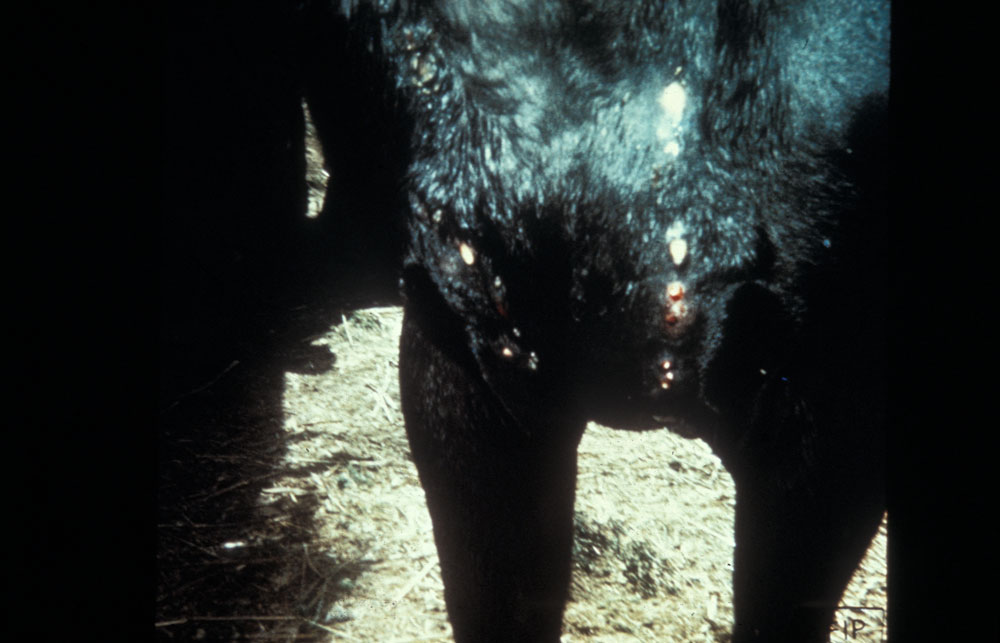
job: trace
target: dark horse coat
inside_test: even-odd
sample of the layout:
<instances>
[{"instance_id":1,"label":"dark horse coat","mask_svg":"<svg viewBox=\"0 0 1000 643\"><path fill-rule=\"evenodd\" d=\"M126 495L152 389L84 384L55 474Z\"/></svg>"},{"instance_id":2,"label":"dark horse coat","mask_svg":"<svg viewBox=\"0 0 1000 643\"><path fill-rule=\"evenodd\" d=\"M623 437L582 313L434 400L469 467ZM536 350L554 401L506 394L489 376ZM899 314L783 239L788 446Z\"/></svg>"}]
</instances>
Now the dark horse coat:
<instances>
[{"instance_id":1,"label":"dark horse coat","mask_svg":"<svg viewBox=\"0 0 1000 643\"><path fill-rule=\"evenodd\" d=\"M627 429L669 428L706 439L733 475L737 489L734 641L826 641L833 609L880 521L884 506L884 326L889 18L887 2L797 1L415 0L341 3L333 8L340 32L331 43L341 62L328 82L342 91L327 120L342 131L332 164L345 176L376 173L397 192L407 247L402 279L406 303L400 360L402 397L408 435L433 520L450 618L458 641L558 641L569 576L577 445L588 419Z\"/></svg>"}]
</instances>

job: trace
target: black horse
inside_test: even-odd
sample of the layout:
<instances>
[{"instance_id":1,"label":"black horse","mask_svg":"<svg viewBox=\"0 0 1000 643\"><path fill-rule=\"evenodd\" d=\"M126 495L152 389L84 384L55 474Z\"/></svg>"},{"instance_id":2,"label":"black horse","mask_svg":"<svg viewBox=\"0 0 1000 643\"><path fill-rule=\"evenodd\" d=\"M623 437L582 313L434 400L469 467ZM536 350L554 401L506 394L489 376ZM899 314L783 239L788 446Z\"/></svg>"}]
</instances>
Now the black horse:
<instances>
[{"instance_id":1,"label":"black horse","mask_svg":"<svg viewBox=\"0 0 1000 643\"><path fill-rule=\"evenodd\" d=\"M888 2L824 1L385 0L331 6L338 32L329 45L337 59L318 122L331 136L333 174L347 184L389 186L407 246L403 269L405 305L400 382L408 435L433 520L450 618L457 641L558 641L569 578L577 446L588 419L635 431L665 426L707 440L733 475L737 490L734 641L826 641L836 603L875 531L884 511L887 96L889 72ZM386 195L360 192L355 202L386 201Z\"/></svg>"}]
</instances>

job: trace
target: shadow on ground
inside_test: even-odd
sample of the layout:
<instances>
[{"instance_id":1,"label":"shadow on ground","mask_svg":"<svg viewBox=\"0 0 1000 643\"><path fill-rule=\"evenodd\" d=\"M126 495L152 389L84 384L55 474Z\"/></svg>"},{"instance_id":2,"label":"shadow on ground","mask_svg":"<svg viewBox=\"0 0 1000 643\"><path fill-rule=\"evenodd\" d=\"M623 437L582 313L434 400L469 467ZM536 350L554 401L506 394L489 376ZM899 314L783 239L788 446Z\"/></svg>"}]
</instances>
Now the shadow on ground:
<instances>
[{"instance_id":1,"label":"shadow on ground","mask_svg":"<svg viewBox=\"0 0 1000 643\"><path fill-rule=\"evenodd\" d=\"M168 10L164 72L163 189L160 216L160 337L157 445L157 550L155 615L157 640L309 640L310 622L360 573L359 564L312 551L316 498L288 496L262 507L259 498L277 476L306 475L330 465L321 461L291 472L281 462L292 438L281 432L283 375L287 372L318 373L331 369L334 357L309 345L308 338L325 332L353 308L396 302L395 242L379 212L392 212L375 198L363 219L340 216L349 206L326 197L313 175L327 176L303 104L310 73L325 74L312 46L325 46L323 28L297 3L271 3L227 9L181 1Z\"/></svg>"},{"instance_id":2,"label":"shadow on ground","mask_svg":"<svg viewBox=\"0 0 1000 643\"><path fill-rule=\"evenodd\" d=\"M328 617L328 610L364 570L362 561L339 559L333 554L310 547L315 537L316 495L283 495L275 502L262 506L259 498L278 478L305 477L339 464L320 461L290 470L284 457L292 441L308 439L308 432L290 435L282 430L282 394L286 372L317 374L331 370L336 356L309 344L310 337L327 332L334 322L358 306L394 302L390 291L351 300L349 290L328 277L281 305L257 307L255 328L242 327L240 339L207 350L214 360L171 358L170 366L189 364L204 380L193 384L189 373L166 372L164 390L173 392L161 407L158 444L156 632L158 640L313 640L312 632L322 639L322 626L309 624ZM208 373L204 361L227 364L216 373ZM183 391L179 382L194 386Z\"/></svg>"}]
</instances>

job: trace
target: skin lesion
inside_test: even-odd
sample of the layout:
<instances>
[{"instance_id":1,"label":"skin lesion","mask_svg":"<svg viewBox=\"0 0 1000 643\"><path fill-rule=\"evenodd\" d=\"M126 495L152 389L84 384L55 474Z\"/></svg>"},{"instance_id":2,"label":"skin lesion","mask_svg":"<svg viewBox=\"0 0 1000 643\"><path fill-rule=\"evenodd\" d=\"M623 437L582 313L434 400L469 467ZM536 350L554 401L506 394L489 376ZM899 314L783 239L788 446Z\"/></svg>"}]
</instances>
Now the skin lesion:
<instances>
[{"instance_id":1,"label":"skin lesion","mask_svg":"<svg viewBox=\"0 0 1000 643\"><path fill-rule=\"evenodd\" d=\"M681 120L683 116L687 100L687 93L680 81L674 81L665 87L657 100L662 112L661 118L656 130L656 136L664 144L663 152L672 159L677 157L680 153L680 144L678 140Z\"/></svg>"},{"instance_id":2,"label":"skin lesion","mask_svg":"<svg viewBox=\"0 0 1000 643\"><path fill-rule=\"evenodd\" d=\"M668 247L671 258L675 266L681 266L684 262L687 256L688 247L686 241L680 238L676 238L671 240Z\"/></svg>"}]
</instances>

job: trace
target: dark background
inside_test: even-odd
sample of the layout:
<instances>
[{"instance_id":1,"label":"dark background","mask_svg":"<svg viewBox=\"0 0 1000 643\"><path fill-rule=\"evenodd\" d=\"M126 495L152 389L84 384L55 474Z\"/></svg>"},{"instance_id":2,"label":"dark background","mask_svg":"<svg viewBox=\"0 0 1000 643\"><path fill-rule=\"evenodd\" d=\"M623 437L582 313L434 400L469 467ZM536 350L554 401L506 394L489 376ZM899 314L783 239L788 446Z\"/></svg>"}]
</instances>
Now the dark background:
<instances>
[{"instance_id":1,"label":"dark background","mask_svg":"<svg viewBox=\"0 0 1000 643\"><path fill-rule=\"evenodd\" d=\"M376 218L351 241L329 209L316 222L305 219L305 200L302 98L308 87L324 87L322 56L318 49L326 19L312 3L271 1L250 4L174 2L163 12L163 49L162 68L144 71L163 82L150 95L162 107L151 129L162 145L162 183L155 186L154 270L159 279L152 305L159 326L155 410L156 432L197 430L198 423L172 422L163 410L214 380L235 361L246 363L289 321L288 311L307 301L363 298L349 287L358 275L384 274L368 291L394 297L393 254L393 243L378 249L384 228ZM899 377L893 387L890 580L891 622L895 640L910 640L909 633L954 631L980 621L960 605L950 605L940 591L959 586L968 566L955 560L950 534L941 534L942 525L961 524L966 515L950 503L940 502L947 457L933 437L936 427L954 426L956 407L931 373L955 373L959 365L945 357L963 352L950 329L967 324L937 321L954 313L953 301L962 297L946 274L980 275L982 254L963 251L969 230L962 220L984 207L971 188L988 184L987 165L973 161L952 126L992 121L978 84L985 76L970 75L967 65L983 58L989 34L973 34L934 15L919 14L897 0L893 9L892 133L894 218L891 264L893 280L891 358ZM943 570L947 582L935 583L903 557ZM155 441L160 478L168 444L158 437ZM353 259L373 259L371 270L343 258L353 252ZM358 258L357 247L373 249ZM952 449L966 452L957 440Z\"/></svg>"},{"instance_id":2,"label":"dark background","mask_svg":"<svg viewBox=\"0 0 1000 643\"><path fill-rule=\"evenodd\" d=\"M400 302L397 288L401 241L393 186L385 183L382 167L391 160L365 140L363 119L379 117L354 113L356 92L379 90L353 81L353 66L338 57L348 35L329 3L270 0L250 3L196 2L171 3L166 11L162 76L162 185L157 240L158 385L155 416L155 558L153 612L156 640L233 640L252 635L275 641L296 637L300 624L206 619L218 614L320 614L335 598L335 591L296 596L269 591L271 580L303 562L294 556L315 532L311 506L289 507L280 521L259 515L256 498L273 477L287 445L281 431L283 374L287 371L314 372L332 367L329 353L308 350L308 338L320 334L356 307ZM306 146L321 147L317 140L306 141L306 99L328 156L345 160L330 163L330 193L318 218L307 218ZM317 571L324 580L348 576L356 570L334 566ZM231 560L219 546L231 540L251 543Z\"/></svg>"},{"instance_id":3,"label":"dark background","mask_svg":"<svg viewBox=\"0 0 1000 643\"><path fill-rule=\"evenodd\" d=\"M26 599L46 620L28 624L35 637L54 640L92 633L106 640L146 640L154 610L158 477L163 411L179 397L211 381L268 327L245 312L267 310L251 271L275 278L260 262L235 259L234 246L276 266L303 255L296 241L263 246L255 226L304 229L304 186L297 185L300 77L295 72L293 38L272 34L296 3L179 2L124 16L52 21L51 14L35 20L27 32L30 85L45 84L42 141L60 142L61 172L54 201L59 220L42 219L46 233L30 246L56 258L42 314L61 330L68 306L85 305L72 360L58 341L49 356L82 379L58 397L59 409L41 419L60 426L52 446L47 429L36 444L12 443L13 452L46 475L59 473L14 500L30 522L23 550L28 566L44 565L25 574ZM893 5L892 150L893 245L891 361L893 365L890 517L890 614L895 640L913 640L921 634L997 628L988 611L996 592L960 593L970 575L995 572L994 530L978 523L993 503L968 456L991 457L997 441L981 422L970 420L968 401L990 399L985 382L971 385L966 367L974 365L968 333L988 338L986 314L961 315L970 284L991 270L980 214L991 205L992 152L982 144L994 111L982 90L993 48L992 25L980 15L955 20L897 0ZM29 132L15 132L40 177L36 194L52 194L51 157L41 153ZM204 281L206 275L236 288L217 299ZM333 237L312 235L321 262L336 258L320 251ZM267 216L249 195L263 193ZM186 260L200 249L207 267ZM957 550L958 530L974 535ZM58 49L34 33L63 41ZM38 517L41 507L56 519Z\"/></svg>"}]
</instances>

